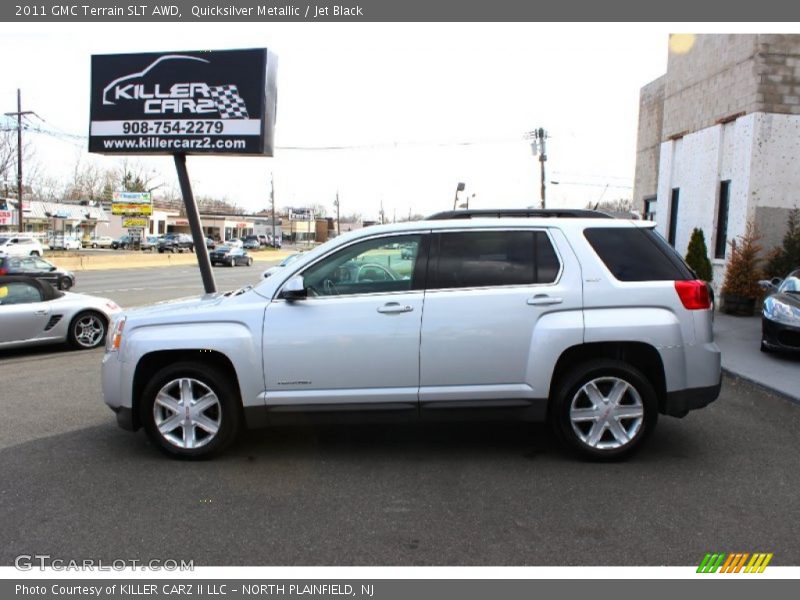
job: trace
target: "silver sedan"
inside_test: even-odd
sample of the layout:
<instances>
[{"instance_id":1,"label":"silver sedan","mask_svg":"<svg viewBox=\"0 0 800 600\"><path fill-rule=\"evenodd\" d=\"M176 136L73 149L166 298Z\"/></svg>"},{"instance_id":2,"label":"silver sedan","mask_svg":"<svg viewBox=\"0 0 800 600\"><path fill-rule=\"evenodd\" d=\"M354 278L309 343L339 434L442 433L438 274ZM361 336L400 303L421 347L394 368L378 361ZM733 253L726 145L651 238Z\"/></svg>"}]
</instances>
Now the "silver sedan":
<instances>
[{"instance_id":1,"label":"silver sedan","mask_svg":"<svg viewBox=\"0 0 800 600\"><path fill-rule=\"evenodd\" d=\"M121 311L120 307L109 299L57 290L44 281L22 276L0 277L0 349L65 342L78 349L88 349L97 347L104 343L111 316Z\"/></svg>"}]
</instances>

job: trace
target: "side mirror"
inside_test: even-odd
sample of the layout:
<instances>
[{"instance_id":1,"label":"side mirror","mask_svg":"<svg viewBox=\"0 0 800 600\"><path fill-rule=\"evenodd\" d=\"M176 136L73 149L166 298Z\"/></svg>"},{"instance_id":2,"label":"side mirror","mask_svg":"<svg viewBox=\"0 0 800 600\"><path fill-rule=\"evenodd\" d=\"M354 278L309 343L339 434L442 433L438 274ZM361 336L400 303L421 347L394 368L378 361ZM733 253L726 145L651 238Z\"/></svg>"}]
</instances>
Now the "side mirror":
<instances>
[{"instance_id":1,"label":"side mirror","mask_svg":"<svg viewBox=\"0 0 800 600\"><path fill-rule=\"evenodd\" d=\"M280 294L280 298L288 300L295 300L307 298L307 290L305 287L302 275L296 275L286 282Z\"/></svg>"},{"instance_id":2,"label":"side mirror","mask_svg":"<svg viewBox=\"0 0 800 600\"><path fill-rule=\"evenodd\" d=\"M783 279L779 277L776 277L771 280L772 285L776 288L780 286L783 281Z\"/></svg>"}]
</instances>

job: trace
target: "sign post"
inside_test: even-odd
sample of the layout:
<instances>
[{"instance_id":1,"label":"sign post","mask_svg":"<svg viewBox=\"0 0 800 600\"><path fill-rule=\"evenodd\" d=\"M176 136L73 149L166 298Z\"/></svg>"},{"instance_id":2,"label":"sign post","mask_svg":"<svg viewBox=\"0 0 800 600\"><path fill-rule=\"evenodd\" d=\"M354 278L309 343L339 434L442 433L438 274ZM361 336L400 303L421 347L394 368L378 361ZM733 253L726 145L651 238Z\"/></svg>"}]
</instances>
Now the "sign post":
<instances>
[{"instance_id":1,"label":"sign post","mask_svg":"<svg viewBox=\"0 0 800 600\"><path fill-rule=\"evenodd\" d=\"M205 291L217 292L197 205L193 196L186 163L186 155L250 155L273 156L277 88L276 83L277 57L266 49L200 51L92 56L89 151L105 154L156 154L173 155Z\"/></svg>"}]
</instances>

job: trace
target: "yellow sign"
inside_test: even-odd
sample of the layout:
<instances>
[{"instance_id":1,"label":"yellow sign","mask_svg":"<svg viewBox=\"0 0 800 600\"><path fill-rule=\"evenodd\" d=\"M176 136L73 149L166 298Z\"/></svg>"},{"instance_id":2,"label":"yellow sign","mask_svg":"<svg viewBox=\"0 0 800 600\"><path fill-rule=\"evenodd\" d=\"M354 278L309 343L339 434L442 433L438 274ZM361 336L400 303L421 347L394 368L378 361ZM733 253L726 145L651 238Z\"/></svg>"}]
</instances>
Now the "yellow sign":
<instances>
[{"instance_id":1,"label":"yellow sign","mask_svg":"<svg viewBox=\"0 0 800 600\"><path fill-rule=\"evenodd\" d=\"M112 215L152 215L152 205L148 204L132 203L112 203Z\"/></svg>"},{"instance_id":2,"label":"yellow sign","mask_svg":"<svg viewBox=\"0 0 800 600\"><path fill-rule=\"evenodd\" d=\"M122 228L146 228L148 225L148 218L124 218L122 221Z\"/></svg>"}]
</instances>

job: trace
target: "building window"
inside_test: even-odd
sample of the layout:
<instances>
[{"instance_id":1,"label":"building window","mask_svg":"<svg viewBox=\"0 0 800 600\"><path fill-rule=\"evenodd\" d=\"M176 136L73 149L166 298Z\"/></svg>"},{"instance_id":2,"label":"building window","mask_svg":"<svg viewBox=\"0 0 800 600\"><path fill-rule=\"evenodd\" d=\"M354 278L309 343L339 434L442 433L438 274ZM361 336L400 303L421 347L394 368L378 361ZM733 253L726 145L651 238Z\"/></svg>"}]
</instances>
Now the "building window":
<instances>
[{"instance_id":1,"label":"building window","mask_svg":"<svg viewBox=\"0 0 800 600\"><path fill-rule=\"evenodd\" d=\"M653 196L644 199L644 220L655 221L656 216L657 204L657 196Z\"/></svg>"},{"instance_id":2,"label":"building window","mask_svg":"<svg viewBox=\"0 0 800 600\"><path fill-rule=\"evenodd\" d=\"M677 230L678 220L679 198L679 188L673 188L671 195L670 213L668 237L668 241L671 246L675 247Z\"/></svg>"},{"instance_id":3,"label":"building window","mask_svg":"<svg viewBox=\"0 0 800 600\"><path fill-rule=\"evenodd\" d=\"M727 233L729 208L730 180L720 181L720 188L716 228L715 247L715 258L720 259L724 259L727 245Z\"/></svg>"}]
</instances>

